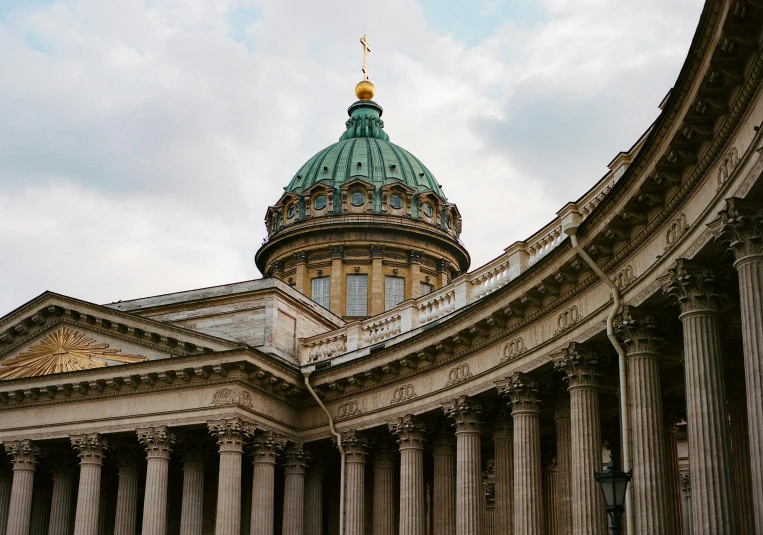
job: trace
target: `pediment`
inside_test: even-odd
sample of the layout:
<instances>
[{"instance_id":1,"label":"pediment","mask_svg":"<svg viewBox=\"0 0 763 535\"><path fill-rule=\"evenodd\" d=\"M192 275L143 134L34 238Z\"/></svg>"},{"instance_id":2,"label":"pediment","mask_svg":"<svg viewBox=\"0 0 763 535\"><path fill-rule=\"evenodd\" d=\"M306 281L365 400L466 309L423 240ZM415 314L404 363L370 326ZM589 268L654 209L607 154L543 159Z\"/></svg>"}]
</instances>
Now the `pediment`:
<instances>
[{"instance_id":1,"label":"pediment","mask_svg":"<svg viewBox=\"0 0 763 535\"><path fill-rule=\"evenodd\" d=\"M238 348L237 344L202 333L51 293L46 293L0 319L0 381L138 363L146 361L195 354L210 353Z\"/></svg>"}]
</instances>

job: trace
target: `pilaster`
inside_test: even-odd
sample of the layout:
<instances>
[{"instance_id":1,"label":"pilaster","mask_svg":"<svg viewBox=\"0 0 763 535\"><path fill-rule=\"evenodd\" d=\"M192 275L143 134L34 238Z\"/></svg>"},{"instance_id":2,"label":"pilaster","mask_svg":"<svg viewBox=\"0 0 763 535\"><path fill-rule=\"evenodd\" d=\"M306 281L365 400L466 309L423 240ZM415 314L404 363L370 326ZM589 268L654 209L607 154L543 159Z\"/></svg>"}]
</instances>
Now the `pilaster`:
<instances>
[{"instance_id":1,"label":"pilaster","mask_svg":"<svg viewBox=\"0 0 763 535\"><path fill-rule=\"evenodd\" d=\"M341 244L336 246L330 246L331 263L330 286L330 311L339 316L343 316L345 312L342 305L342 301L344 290L344 277L342 271L344 248Z\"/></svg>"}]
</instances>

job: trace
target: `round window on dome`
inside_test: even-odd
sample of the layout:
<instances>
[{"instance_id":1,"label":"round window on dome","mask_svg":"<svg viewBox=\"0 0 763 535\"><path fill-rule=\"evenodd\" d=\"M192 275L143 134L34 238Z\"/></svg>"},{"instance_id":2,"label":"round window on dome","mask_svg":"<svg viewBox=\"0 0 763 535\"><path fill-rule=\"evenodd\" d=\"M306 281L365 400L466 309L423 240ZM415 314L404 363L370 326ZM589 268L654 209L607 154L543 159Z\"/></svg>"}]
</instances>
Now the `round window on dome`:
<instances>
[{"instance_id":1,"label":"round window on dome","mask_svg":"<svg viewBox=\"0 0 763 535\"><path fill-rule=\"evenodd\" d=\"M293 203L288 206L287 211L287 219L292 219L296 214L296 212L297 208L295 203Z\"/></svg>"},{"instance_id":2,"label":"round window on dome","mask_svg":"<svg viewBox=\"0 0 763 535\"><path fill-rule=\"evenodd\" d=\"M394 194L390 196L390 202L389 200L390 206L394 209L401 209L403 205L403 201L401 197L401 196Z\"/></svg>"},{"instance_id":3,"label":"round window on dome","mask_svg":"<svg viewBox=\"0 0 763 535\"><path fill-rule=\"evenodd\" d=\"M358 207L363 205L366 201L365 195L361 191L356 191L351 194L350 199L350 203L354 206Z\"/></svg>"},{"instance_id":4,"label":"round window on dome","mask_svg":"<svg viewBox=\"0 0 763 535\"><path fill-rule=\"evenodd\" d=\"M327 205L327 197L324 195L320 195L314 198L313 205L316 210L320 210L324 209Z\"/></svg>"},{"instance_id":5,"label":"round window on dome","mask_svg":"<svg viewBox=\"0 0 763 535\"><path fill-rule=\"evenodd\" d=\"M426 217L430 217L430 219L433 215L433 209L431 204L427 203L426 203L422 205L422 211Z\"/></svg>"}]
</instances>

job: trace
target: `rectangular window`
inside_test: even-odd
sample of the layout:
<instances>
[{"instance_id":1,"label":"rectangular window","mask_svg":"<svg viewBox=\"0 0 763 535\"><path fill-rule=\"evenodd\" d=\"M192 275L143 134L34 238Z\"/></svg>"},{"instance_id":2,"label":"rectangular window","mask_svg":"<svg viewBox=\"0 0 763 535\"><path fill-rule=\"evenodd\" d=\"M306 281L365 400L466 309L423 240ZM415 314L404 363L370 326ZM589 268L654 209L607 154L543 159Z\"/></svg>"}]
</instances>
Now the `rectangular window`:
<instances>
[{"instance_id":1,"label":"rectangular window","mask_svg":"<svg viewBox=\"0 0 763 535\"><path fill-rule=\"evenodd\" d=\"M323 307L327 309L329 308L330 287L330 277L312 278L312 300Z\"/></svg>"},{"instance_id":2,"label":"rectangular window","mask_svg":"<svg viewBox=\"0 0 763 535\"><path fill-rule=\"evenodd\" d=\"M423 282L421 282L420 285L420 295L423 296L433 292L435 287L431 284Z\"/></svg>"},{"instance_id":3,"label":"rectangular window","mask_svg":"<svg viewBox=\"0 0 763 535\"><path fill-rule=\"evenodd\" d=\"M347 282L346 305L346 316L354 316L356 317L367 316L367 275L347 275Z\"/></svg>"},{"instance_id":4,"label":"rectangular window","mask_svg":"<svg viewBox=\"0 0 763 535\"><path fill-rule=\"evenodd\" d=\"M405 279L401 277L387 276L385 278L385 311L394 308L404 300L404 291Z\"/></svg>"}]
</instances>

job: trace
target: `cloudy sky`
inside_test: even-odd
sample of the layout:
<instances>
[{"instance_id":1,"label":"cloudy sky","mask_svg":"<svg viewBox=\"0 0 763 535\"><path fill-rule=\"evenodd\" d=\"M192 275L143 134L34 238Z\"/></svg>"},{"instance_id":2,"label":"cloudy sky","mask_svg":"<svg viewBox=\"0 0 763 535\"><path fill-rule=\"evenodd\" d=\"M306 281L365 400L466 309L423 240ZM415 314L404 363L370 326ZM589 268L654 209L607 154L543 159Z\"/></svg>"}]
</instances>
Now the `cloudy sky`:
<instances>
[{"instance_id":1,"label":"cloudy sky","mask_svg":"<svg viewBox=\"0 0 763 535\"><path fill-rule=\"evenodd\" d=\"M371 43L370 72L391 140L416 154L432 171L464 215L464 239L476 268L548 222L565 202L578 198L606 172L606 165L620 150L627 150L658 115L658 105L678 76L702 8L701 0L312 0L3 0L0 4L0 304L0 316L47 289L99 303L258 278L252 257L266 235L262 217L303 162L339 137L360 76L361 48L358 40L365 30Z\"/></svg>"}]
</instances>

